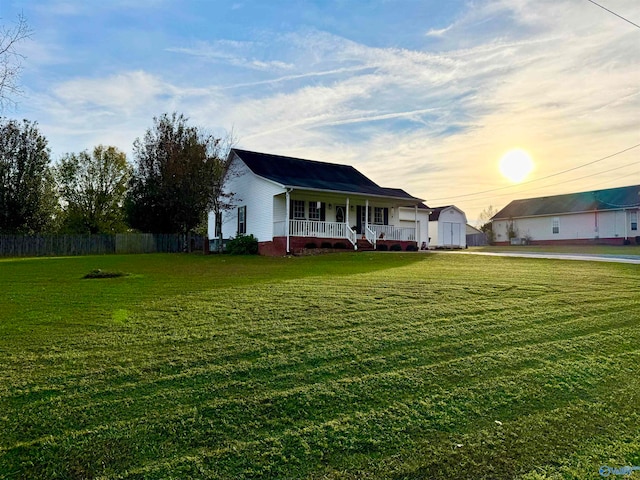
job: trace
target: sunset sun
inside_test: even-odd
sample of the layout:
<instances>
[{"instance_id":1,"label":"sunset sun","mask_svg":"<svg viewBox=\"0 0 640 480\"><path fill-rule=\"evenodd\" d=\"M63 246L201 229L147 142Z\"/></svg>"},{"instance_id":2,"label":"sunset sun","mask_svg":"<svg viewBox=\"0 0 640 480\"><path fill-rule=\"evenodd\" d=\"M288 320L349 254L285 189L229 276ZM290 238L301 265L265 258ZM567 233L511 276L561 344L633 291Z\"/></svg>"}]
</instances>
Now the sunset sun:
<instances>
[{"instance_id":1,"label":"sunset sun","mask_svg":"<svg viewBox=\"0 0 640 480\"><path fill-rule=\"evenodd\" d=\"M534 168L534 164L530 155L525 151L521 149L514 149L505 153L501 158L499 164L500 171L503 176L514 183L522 182L531 172Z\"/></svg>"}]
</instances>

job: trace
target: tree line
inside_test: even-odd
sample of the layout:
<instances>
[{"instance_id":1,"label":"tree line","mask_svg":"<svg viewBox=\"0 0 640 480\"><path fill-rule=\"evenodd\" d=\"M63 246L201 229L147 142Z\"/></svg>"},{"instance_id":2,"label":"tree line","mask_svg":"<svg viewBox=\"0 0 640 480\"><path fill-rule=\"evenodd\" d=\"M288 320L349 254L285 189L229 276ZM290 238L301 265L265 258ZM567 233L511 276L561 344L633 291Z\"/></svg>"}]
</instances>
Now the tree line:
<instances>
[{"instance_id":1,"label":"tree line","mask_svg":"<svg viewBox=\"0 0 640 480\"><path fill-rule=\"evenodd\" d=\"M133 147L133 162L129 162L125 154L116 147L99 145L78 153L67 153L56 164L52 163L47 140L34 121L0 118L0 234L36 234L49 233L108 234L135 231L150 233L186 233L204 230L209 210L219 212L230 207L231 198L223 193L223 185L229 173L227 154L233 143L233 137L219 138L191 125L183 114L166 114L153 118L153 125L142 138L136 138Z\"/></svg>"}]
</instances>

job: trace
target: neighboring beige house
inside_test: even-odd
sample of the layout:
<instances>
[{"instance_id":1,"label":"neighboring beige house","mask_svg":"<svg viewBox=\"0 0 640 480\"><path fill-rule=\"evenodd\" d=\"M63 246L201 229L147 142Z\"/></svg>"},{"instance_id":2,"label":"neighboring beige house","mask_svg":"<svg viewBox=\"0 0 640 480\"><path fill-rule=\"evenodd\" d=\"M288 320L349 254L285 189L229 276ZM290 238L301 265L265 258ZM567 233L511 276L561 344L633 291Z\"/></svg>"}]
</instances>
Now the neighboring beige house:
<instances>
[{"instance_id":1,"label":"neighboring beige house","mask_svg":"<svg viewBox=\"0 0 640 480\"><path fill-rule=\"evenodd\" d=\"M513 201L491 218L496 244L503 245L525 241L534 244L608 244L619 245L631 243L640 243L640 233L638 229L638 214L640 206L640 185L630 186ZM510 231L514 235L515 241L510 239Z\"/></svg>"}]
</instances>

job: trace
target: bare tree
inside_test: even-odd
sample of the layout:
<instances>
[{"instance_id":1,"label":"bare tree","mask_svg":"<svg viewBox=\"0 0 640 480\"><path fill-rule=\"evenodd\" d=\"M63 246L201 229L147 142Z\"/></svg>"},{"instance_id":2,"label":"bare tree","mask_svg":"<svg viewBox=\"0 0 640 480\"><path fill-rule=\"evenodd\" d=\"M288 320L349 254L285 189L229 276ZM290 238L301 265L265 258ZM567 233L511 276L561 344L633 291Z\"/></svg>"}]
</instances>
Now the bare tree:
<instances>
[{"instance_id":1,"label":"bare tree","mask_svg":"<svg viewBox=\"0 0 640 480\"><path fill-rule=\"evenodd\" d=\"M495 240L494 235L492 223L491 219L498 213L498 209L490 205L483 210L478 217L477 228L487 235L487 242L491 243Z\"/></svg>"},{"instance_id":2,"label":"bare tree","mask_svg":"<svg viewBox=\"0 0 640 480\"><path fill-rule=\"evenodd\" d=\"M11 98L22 93L18 83L18 78L22 68L22 60L26 57L18 52L17 45L22 41L28 38L32 35L32 31L29 27L24 16L20 14L16 23L12 26L8 26L0 25L0 111L2 111L6 105L13 102Z\"/></svg>"},{"instance_id":3,"label":"bare tree","mask_svg":"<svg viewBox=\"0 0 640 480\"><path fill-rule=\"evenodd\" d=\"M231 150L237 143L237 138L232 130L227 136L212 143L209 143L214 147L208 152L208 156L213 163L212 188L212 194L210 200L210 207L214 215L215 220L214 235L217 240L217 250L222 251L223 246L222 223L223 212L227 211L233 208L236 202L235 193L227 190L226 187L230 179L238 175L238 173L233 167L232 158L229 154Z\"/></svg>"}]
</instances>

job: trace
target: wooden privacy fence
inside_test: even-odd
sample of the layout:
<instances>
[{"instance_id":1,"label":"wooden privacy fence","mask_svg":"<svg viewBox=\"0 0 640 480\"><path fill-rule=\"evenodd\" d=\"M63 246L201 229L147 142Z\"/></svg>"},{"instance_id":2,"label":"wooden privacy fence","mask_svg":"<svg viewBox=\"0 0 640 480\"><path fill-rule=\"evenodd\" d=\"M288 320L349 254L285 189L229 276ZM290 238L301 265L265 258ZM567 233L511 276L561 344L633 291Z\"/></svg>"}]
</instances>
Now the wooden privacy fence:
<instances>
[{"instance_id":1,"label":"wooden privacy fence","mask_svg":"<svg viewBox=\"0 0 640 480\"><path fill-rule=\"evenodd\" d=\"M207 243L206 237L197 235L165 234L118 234L114 235L0 235L0 257L50 256L63 256L132 253L171 253L203 251Z\"/></svg>"}]
</instances>

